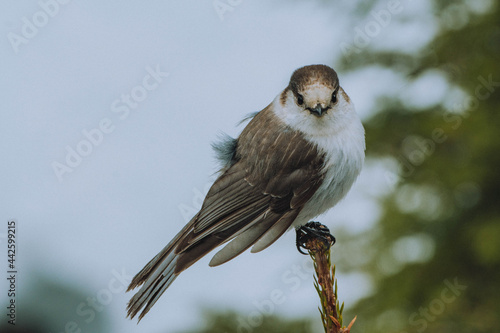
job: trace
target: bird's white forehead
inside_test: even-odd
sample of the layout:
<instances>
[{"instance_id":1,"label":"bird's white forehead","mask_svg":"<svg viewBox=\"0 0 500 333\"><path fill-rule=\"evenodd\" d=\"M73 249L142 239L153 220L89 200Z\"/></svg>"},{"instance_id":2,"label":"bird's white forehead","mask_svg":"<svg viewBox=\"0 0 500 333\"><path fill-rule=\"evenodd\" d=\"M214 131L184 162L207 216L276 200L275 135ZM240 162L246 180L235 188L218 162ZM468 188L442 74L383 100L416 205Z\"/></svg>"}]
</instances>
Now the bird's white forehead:
<instances>
[{"instance_id":1,"label":"bird's white forehead","mask_svg":"<svg viewBox=\"0 0 500 333\"><path fill-rule=\"evenodd\" d=\"M333 92L331 86L328 86L321 83L316 83L306 86L304 90L300 92L304 98L306 104L313 106L318 103L322 103L329 104L331 99L331 96Z\"/></svg>"}]
</instances>

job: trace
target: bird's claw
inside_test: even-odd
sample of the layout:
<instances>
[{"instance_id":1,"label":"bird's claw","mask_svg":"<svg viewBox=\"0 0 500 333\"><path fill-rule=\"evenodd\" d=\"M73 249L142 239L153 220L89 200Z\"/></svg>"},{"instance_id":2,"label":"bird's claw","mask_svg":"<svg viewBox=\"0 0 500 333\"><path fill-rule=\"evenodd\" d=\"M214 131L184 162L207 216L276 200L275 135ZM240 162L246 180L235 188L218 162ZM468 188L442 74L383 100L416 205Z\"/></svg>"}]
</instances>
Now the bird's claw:
<instances>
[{"instance_id":1,"label":"bird's claw","mask_svg":"<svg viewBox=\"0 0 500 333\"><path fill-rule=\"evenodd\" d=\"M331 235L329 229L324 225L319 222L309 222L301 227L296 228L296 245L298 250L301 254L308 255L301 249L310 250L307 245L309 240L313 239L318 239L324 243L327 248L335 244L335 236Z\"/></svg>"}]
</instances>

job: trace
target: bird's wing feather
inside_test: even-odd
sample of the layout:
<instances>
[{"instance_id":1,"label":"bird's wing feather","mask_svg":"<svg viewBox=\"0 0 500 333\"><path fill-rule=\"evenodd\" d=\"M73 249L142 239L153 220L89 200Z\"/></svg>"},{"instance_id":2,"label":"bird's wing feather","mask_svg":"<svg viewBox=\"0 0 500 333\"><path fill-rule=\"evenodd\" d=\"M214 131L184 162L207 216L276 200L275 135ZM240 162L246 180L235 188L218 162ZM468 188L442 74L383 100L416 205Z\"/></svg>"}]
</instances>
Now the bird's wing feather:
<instances>
[{"instance_id":1,"label":"bird's wing feather","mask_svg":"<svg viewBox=\"0 0 500 333\"><path fill-rule=\"evenodd\" d=\"M305 204L312 196L321 184L324 176L322 170L324 158L311 143L305 140L300 133L288 129L267 114L265 109L243 131L237 145L236 162L220 176L208 193L193 229L193 235L185 242L186 250L209 235L220 235L222 240L218 245L232 239L211 261L210 265L219 265L233 258L255 244L252 252L261 251L280 237L291 225ZM235 230L232 234L226 231ZM260 126L256 127L257 120Z\"/></svg>"},{"instance_id":2,"label":"bird's wing feather","mask_svg":"<svg viewBox=\"0 0 500 333\"><path fill-rule=\"evenodd\" d=\"M296 214L295 212L282 214L279 214L268 211L266 211L258 217L258 220L250 227L239 234L221 250L214 255L209 265L214 266L220 265L232 259L246 250L265 236L277 225L282 224L289 225L289 221L294 219Z\"/></svg>"},{"instance_id":3,"label":"bird's wing feather","mask_svg":"<svg viewBox=\"0 0 500 333\"><path fill-rule=\"evenodd\" d=\"M219 245L232 241L213 257L210 265L217 265L228 261L255 244L252 252L260 251L270 245L288 229L307 202L320 186L324 178L323 169L324 156L320 154L315 146L303 138L302 134L285 127L272 113L269 106L251 120L238 139L233 163L225 169L210 189L198 214L181 231L133 280L129 289L145 284L128 304L129 316L134 317L142 307L144 309L139 318L143 317L172 282L181 272Z\"/></svg>"},{"instance_id":4,"label":"bird's wing feather","mask_svg":"<svg viewBox=\"0 0 500 333\"><path fill-rule=\"evenodd\" d=\"M286 220L290 220L290 216L294 216L290 224L320 185L323 179L322 169L324 158L317 150L315 146L303 138L301 133L288 129L272 115L270 109L265 109L252 120L241 134L237 144L236 162L219 177L208 192L193 229L192 235L183 243L188 248L208 235L220 233L240 225L237 232L240 233L259 221L258 216L267 211L275 213L275 224L286 213L291 210L296 210L296 214L288 214Z\"/></svg>"},{"instance_id":5,"label":"bird's wing feather","mask_svg":"<svg viewBox=\"0 0 500 333\"><path fill-rule=\"evenodd\" d=\"M253 245L251 252L254 253L264 250L266 248L276 241L288 229L295 219L300 211L301 210L296 209L288 211L281 216L279 220L275 223L264 233L261 236Z\"/></svg>"}]
</instances>

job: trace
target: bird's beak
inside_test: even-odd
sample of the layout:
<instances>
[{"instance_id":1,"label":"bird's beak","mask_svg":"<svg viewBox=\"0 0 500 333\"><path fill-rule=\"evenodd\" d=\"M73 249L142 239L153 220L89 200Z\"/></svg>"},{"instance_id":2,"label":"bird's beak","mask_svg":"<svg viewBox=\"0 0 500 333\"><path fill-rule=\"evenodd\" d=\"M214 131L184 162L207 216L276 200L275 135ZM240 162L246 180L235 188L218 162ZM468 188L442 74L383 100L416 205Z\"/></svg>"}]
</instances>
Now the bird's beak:
<instances>
[{"instance_id":1,"label":"bird's beak","mask_svg":"<svg viewBox=\"0 0 500 333\"><path fill-rule=\"evenodd\" d=\"M316 116L321 117L326 110L327 109L323 109L320 104L318 104L313 108L309 108L310 113L315 115Z\"/></svg>"}]
</instances>

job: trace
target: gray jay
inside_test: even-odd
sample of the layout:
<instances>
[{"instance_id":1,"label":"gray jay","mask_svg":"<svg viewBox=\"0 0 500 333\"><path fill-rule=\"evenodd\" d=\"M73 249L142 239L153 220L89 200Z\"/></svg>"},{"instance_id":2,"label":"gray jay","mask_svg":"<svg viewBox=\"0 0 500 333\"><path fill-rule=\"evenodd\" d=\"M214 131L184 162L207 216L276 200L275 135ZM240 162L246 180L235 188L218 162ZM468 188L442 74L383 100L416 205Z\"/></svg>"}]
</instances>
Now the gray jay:
<instances>
[{"instance_id":1,"label":"gray jay","mask_svg":"<svg viewBox=\"0 0 500 333\"><path fill-rule=\"evenodd\" d=\"M252 116L251 120L236 139L229 138L215 147L223 163L220 174L208 192L200 210L182 230L133 278L127 291L142 286L127 305L128 315L131 319L142 309L139 320L148 312L179 274L215 248L226 243L211 259L210 266L216 266L227 262L252 246L251 252L262 251L276 241L284 232L293 227L298 228L335 205L345 196L360 172L364 159L365 146L364 129L351 101L340 85L337 73L330 67L323 65L311 65L294 70L288 85L266 108Z\"/></svg>"}]
</instances>

